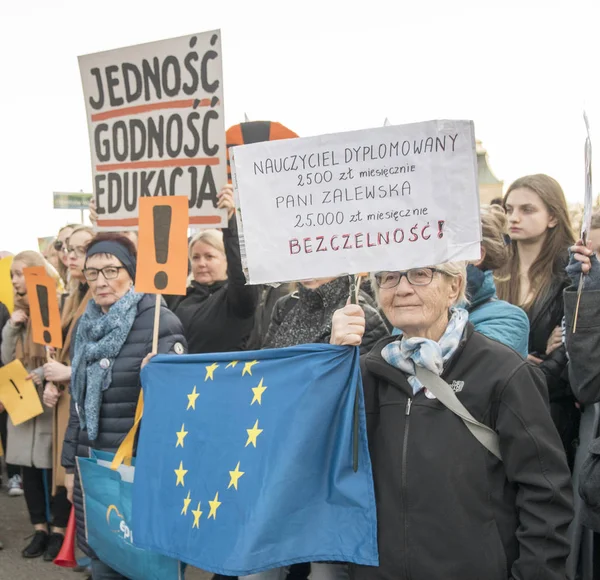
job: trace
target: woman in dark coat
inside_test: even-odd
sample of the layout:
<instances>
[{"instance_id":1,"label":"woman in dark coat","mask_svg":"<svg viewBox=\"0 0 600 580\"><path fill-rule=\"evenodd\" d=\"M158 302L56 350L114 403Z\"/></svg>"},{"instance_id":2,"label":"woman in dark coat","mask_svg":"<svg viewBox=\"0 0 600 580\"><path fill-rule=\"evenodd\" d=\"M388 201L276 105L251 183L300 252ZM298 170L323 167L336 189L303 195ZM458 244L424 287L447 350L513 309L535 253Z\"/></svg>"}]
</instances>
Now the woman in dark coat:
<instances>
[{"instance_id":1,"label":"woman in dark coat","mask_svg":"<svg viewBox=\"0 0 600 580\"><path fill-rule=\"evenodd\" d=\"M381 339L361 361L368 438L377 506L379 567L352 566L353 580L508 580L566 580L565 566L569 550L567 530L572 518L572 495L570 475L561 443L548 411L546 389L541 372L509 348L474 331L465 310L457 306L463 302L466 277L464 264L445 263L437 266L375 273L379 303L384 313L402 335ZM358 305L348 305L334 314L331 344L360 345L365 326L364 314ZM457 401L480 425L476 436L452 407Z\"/></svg>"},{"instance_id":2,"label":"woman in dark coat","mask_svg":"<svg viewBox=\"0 0 600 580\"><path fill-rule=\"evenodd\" d=\"M191 354L235 351L244 350L254 324L254 316L258 301L258 291L256 287L247 285L242 267L236 220L234 212L233 189L229 184L223 188L219 195L219 207L228 210L229 226L221 232L217 230L204 230L192 238L189 248L192 276L192 281L185 297L173 301L171 308L181 321Z\"/></svg>"},{"instance_id":3,"label":"woman in dark coat","mask_svg":"<svg viewBox=\"0 0 600 580\"><path fill-rule=\"evenodd\" d=\"M581 421L579 431L579 445L576 452L573 479L575 506L575 517L570 530L571 544L571 552L567 565L568 577L580 580L594 580L600 572L600 518L596 517L596 527L588 519L589 513L579 494L580 472L583 464L588 455L588 449L592 440L600 437L600 263L591 249L582 245L578 245L572 248L573 252L567 271L571 279L571 285L564 292L566 336L566 345L569 358L569 377L572 390L581 407ZM582 271L586 273L585 283L581 298L577 320L576 332L573 333L580 275Z\"/></svg>"},{"instance_id":4,"label":"woman in dark coat","mask_svg":"<svg viewBox=\"0 0 600 580\"><path fill-rule=\"evenodd\" d=\"M78 545L92 558L92 576L94 580L123 578L96 557L85 541L83 501L79 478L75 478L77 456L88 457L91 449L115 452L133 425L141 385L140 372L143 361L151 351L155 305L155 296L136 293L133 287L136 265L136 250L131 241L120 234L99 234L88 246L84 272L92 297L76 328L71 357L72 373L70 385L71 399L71 413L63 447L62 464L67 473L65 483L76 509ZM181 322L162 304L160 314L158 352L182 354L187 350Z\"/></svg>"}]
</instances>

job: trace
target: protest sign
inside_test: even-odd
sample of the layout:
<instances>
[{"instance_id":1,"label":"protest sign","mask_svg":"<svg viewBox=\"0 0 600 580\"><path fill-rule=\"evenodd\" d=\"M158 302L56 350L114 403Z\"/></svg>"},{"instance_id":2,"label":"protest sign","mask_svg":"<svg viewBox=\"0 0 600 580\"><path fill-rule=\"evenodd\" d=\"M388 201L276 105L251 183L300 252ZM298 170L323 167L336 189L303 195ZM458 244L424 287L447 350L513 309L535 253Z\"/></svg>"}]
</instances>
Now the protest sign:
<instances>
[{"instance_id":1,"label":"protest sign","mask_svg":"<svg viewBox=\"0 0 600 580\"><path fill-rule=\"evenodd\" d=\"M98 230L137 230L140 197L182 195L188 198L191 225L210 227L227 227L226 211L217 209L217 195L227 178L223 99L221 35L219 30L78 57L84 92L92 161L94 190L98 216Z\"/></svg>"},{"instance_id":2,"label":"protest sign","mask_svg":"<svg viewBox=\"0 0 600 580\"><path fill-rule=\"evenodd\" d=\"M45 237L37 237L39 252L46 258L47 253L51 246L54 242L55 238L54 236L49 236Z\"/></svg>"},{"instance_id":3,"label":"protest sign","mask_svg":"<svg viewBox=\"0 0 600 580\"><path fill-rule=\"evenodd\" d=\"M11 314L12 314L14 306L14 290L12 284L10 270L13 259L11 256L7 256L7 257L0 259L0 302L5 305Z\"/></svg>"},{"instance_id":4,"label":"protest sign","mask_svg":"<svg viewBox=\"0 0 600 580\"><path fill-rule=\"evenodd\" d=\"M185 295L187 283L188 269L187 231L188 227L188 211L187 198L183 196L173 196L174 197L144 198L140 199L139 248L135 285L136 291L147 293Z\"/></svg>"},{"instance_id":5,"label":"protest sign","mask_svg":"<svg viewBox=\"0 0 600 580\"><path fill-rule=\"evenodd\" d=\"M234 147L230 153L233 179L243 231L242 248L249 281L254 284L317 278L387 269L395 270L437 264L450 261L479 259L481 237L474 130L472 122L442 120L299 139L293 139Z\"/></svg>"},{"instance_id":6,"label":"protest sign","mask_svg":"<svg viewBox=\"0 0 600 580\"><path fill-rule=\"evenodd\" d=\"M27 290L27 294L29 301L32 326L33 341L37 344L62 348L62 333L57 292L56 280L48 275L44 267L29 267L23 269Z\"/></svg>"},{"instance_id":7,"label":"protest sign","mask_svg":"<svg viewBox=\"0 0 600 580\"><path fill-rule=\"evenodd\" d=\"M14 361L0 368L0 401L6 409L14 425L18 425L43 413L42 405L34 383L26 378L29 374L19 359Z\"/></svg>"}]
</instances>

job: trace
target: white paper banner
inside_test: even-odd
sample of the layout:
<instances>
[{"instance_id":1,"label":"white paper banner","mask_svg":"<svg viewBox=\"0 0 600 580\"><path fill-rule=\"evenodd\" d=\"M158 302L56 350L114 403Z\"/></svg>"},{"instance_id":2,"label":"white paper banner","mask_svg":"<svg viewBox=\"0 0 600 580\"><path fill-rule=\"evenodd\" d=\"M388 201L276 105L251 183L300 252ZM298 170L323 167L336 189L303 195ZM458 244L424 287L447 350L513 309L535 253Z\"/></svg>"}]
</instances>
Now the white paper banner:
<instances>
[{"instance_id":1,"label":"white paper banner","mask_svg":"<svg viewBox=\"0 0 600 580\"><path fill-rule=\"evenodd\" d=\"M203 227L225 227L226 211L216 209L218 191L227 181L226 149L223 113L223 84L220 30L103 52L79 57L89 132L95 194L98 216L98 230L126 230L137 229L139 197L162 195L188 195L190 210L190 224Z\"/></svg>"},{"instance_id":2,"label":"white paper banner","mask_svg":"<svg viewBox=\"0 0 600 580\"><path fill-rule=\"evenodd\" d=\"M243 231L243 250L249 281L254 284L327 277L348 273L403 269L459 260L479 259L481 237L474 130L472 122L442 120L322 136L239 146L229 151Z\"/></svg>"}]
</instances>

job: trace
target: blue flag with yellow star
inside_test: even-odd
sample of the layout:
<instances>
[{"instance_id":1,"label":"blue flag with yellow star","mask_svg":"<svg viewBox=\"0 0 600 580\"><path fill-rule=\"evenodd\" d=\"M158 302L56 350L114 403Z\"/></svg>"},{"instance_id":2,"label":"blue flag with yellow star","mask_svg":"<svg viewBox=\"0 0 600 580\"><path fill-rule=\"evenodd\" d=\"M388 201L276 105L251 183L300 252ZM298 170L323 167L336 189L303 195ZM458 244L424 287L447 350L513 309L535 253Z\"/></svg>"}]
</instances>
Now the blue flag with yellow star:
<instances>
[{"instance_id":1,"label":"blue flag with yellow star","mask_svg":"<svg viewBox=\"0 0 600 580\"><path fill-rule=\"evenodd\" d=\"M132 520L135 545L173 557L205 570L226 575L244 575L297 562L338 561L377 566L378 562L376 510L370 459L368 452L358 348L313 344L281 349L235 353L155 357L143 370L144 410L137 451ZM355 398L358 391L358 470L353 460Z\"/></svg>"}]
</instances>

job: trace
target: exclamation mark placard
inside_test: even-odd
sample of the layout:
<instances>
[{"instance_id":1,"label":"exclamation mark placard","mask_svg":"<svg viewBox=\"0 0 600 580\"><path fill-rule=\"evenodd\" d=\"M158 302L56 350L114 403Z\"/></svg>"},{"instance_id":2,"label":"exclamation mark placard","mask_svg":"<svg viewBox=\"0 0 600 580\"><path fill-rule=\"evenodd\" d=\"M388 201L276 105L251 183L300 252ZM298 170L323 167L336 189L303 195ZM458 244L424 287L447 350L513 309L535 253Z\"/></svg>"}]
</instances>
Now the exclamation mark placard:
<instances>
[{"instance_id":1,"label":"exclamation mark placard","mask_svg":"<svg viewBox=\"0 0 600 580\"><path fill-rule=\"evenodd\" d=\"M37 344L62 348L62 334L56 281L50 276L43 267L30 267L23 270L25 279L30 307L32 327L33 341Z\"/></svg>"},{"instance_id":2,"label":"exclamation mark placard","mask_svg":"<svg viewBox=\"0 0 600 580\"><path fill-rule=\"evenodd\" d=\"M139 202L139 251L135 284L136 291L145 293L179 295L185 295L188 270L187 234L189 222L188 213L189 209L187 196L167 196L165 197L142 197Z\"/></svg>"},{"instance_id":3,"label":"exclamation mark placard","mask_svg":"<svg viewBox=\"0 0 600 580\"><path fill-rule=\"evenodd\" d=\"M36 291L43 327L44 325L43 338L45 343L50 344L52 340L52 336L49 329L50 323L49 311L48 296L48 288L45 286L40 284L36 284Z\"/></svg>"},{"instance_id":4,"label":"exclamation mark placard","mask_svg":"<svg viewBox=\"0 0 600 580\"><path fill-rule=\"evenodd\" d=\"M158 265L167 265L169 254L169 241L172 217L172 208L169 206L162 205L153 207L154 235L154 242L155 258ZM154 283L156 290L164 290L168 285L169 278L167 272L162 269L155 273Z\"/></svg>"}]
</instances>

